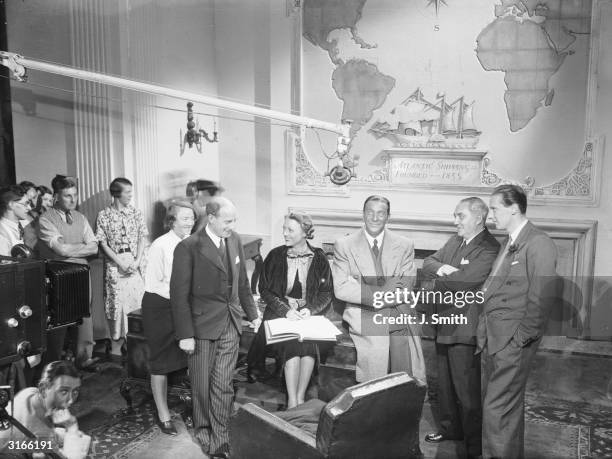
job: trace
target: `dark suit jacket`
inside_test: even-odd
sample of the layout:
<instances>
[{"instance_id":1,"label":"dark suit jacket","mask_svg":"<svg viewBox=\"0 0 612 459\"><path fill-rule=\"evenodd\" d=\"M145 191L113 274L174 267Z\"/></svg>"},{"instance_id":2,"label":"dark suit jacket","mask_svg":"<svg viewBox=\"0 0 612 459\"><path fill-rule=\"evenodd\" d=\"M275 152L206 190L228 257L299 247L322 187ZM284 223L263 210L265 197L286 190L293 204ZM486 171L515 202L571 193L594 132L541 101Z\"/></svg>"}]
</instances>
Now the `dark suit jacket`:
<instances>
[{"instance_id":1,"label":"dark suit jacket","mask_svg":"<svg viewBox=\"0 0 612 459\"><path fill-rule=\"evenodd\" d=\"M433 290L443 293L477 291L487 278L499 251L500 245L490 232L485 228L464 247L459 249L464 240L462 236L455 235L450 238L441 249L423 261L422 274L427 277L435 278ZM453 314L463 314L467 319L467 324L438 324L435 329L437 342L445 344L476 344L476 333L479 315L482 310L482 303L476 300L470 303L466 302L461 308L459 300L456 304L445 304L425 305L440 316L449 316ZM436 273L441 266L447 264L453 266L460 270L446 276L437 277Z\"/></svg>"},{"instance_id":2,"label":"dark suit jacket","mask_svg":"<svg viewBox=\"0 0 612 459\"><path fill-rule=\"evenodd\" d=\"M250 321L257 317L257 313L246 273L243 249L239 236L233 232L226 240L233 279L231 295L227 293L228 273L217 248L206 232L202 230L181 241L175 249L170 284L170 298L176 335L178 340L192 337L211 340L218 339L222 333L229 314L240 334L242 330L242 314L244 309Z\"/></svg>"},{"instance_id":3,"label":"dark suit jacket","mask_svg":"<svg viewBox=\"0 0 612 459\"><path fill-rule=\"evenodd\" d=\"M478 331L478 345L480 350L487 344L489 354L495 354L506 346L512 338L521 347L541 337L545 331L550 308L559 296L560 280L556 272L557 249L549 236L534 226L531 222L527 222L514 243L516 250L505 255L496 275L486 281L485 301L484 312L480 319Z\"/></svg>"}]
</instances>

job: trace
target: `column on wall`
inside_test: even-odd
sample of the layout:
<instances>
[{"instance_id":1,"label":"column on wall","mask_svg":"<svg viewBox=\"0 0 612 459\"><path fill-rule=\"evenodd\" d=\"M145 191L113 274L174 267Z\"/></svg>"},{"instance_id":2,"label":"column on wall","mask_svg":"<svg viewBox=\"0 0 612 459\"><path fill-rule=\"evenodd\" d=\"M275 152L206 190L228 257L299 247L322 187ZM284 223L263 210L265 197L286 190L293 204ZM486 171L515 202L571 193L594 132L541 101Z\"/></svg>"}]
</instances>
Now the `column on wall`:
<instances>
[{"instance_id":1,"label":"column on wall","mask_svg":"<svg viewBox=\"0 0 612 459\"><path fill-rule=\"evenodd\" d=\"M112 139L111 105L113 97L118 92L107 86L74 78L73 82L74 96L74 159L68 161L69 172L74 173L79 179L81 210L93 221L98 211L109 203L108 185L117 171L113 160L114 146ZM112 43L111 33L112 26L106 3L102 0L71 0L70 5L71 47L73 65L79 68L106 73L110 70Z\"/></svg>"},{"instance_id":2,"label":"column on wall","mask_svg":"<svg viewBox=\"0 0 612 459\"><path fill-rule=\"evenodd\" d=\"M123 142L124 148L123 165L126 177L130 178L134 184L135 206L142 210L150 228L154 216L153 207L159 196L158 125L156 106L158 102L158 96L124 90L122 107L123 117ZM122 5L120 13L121 61L122 75L129 78L149 82L157 82L159 58L157 51L158 28L158 9L155 2L140 0L129 0Z\"/></svg>"}]
</instances>

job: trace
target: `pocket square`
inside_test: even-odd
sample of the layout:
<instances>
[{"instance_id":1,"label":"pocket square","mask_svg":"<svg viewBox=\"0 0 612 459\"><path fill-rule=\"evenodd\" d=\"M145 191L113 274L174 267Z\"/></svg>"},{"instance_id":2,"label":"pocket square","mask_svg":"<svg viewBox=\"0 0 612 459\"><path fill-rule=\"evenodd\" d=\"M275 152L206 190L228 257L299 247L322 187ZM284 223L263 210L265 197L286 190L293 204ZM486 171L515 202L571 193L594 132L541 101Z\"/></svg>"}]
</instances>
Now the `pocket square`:
<instances>
[{"instance_id":1,"label":"pocket square","mask_svg":"<svg viewBox=\"0 0 612 459\"><path fill-rule=\"evenodd\" d=\"M460 262L461 265L466 265L470 263L471 262L467 259L462 258Z\"/></svg>"},{"instance_id":2,"label":"pocket square","mask_svg":"<svg viewBox=\"0 0 612 459\"><path fill-rule=\"evenodd\" d=\"M238 254L235 259L235 264L238 264L240 260Z\"/></svg>"},{"instance_id":3,"label":"pocket square","mask_svg":"<svg viewBox=\"0 0 612 459\"><path fill-rule=\"evenodd\" d=\"M511 264L512 266L518 264L519 262L517 259L515 262L514 260Z\"/></svg>"}]
</instances>

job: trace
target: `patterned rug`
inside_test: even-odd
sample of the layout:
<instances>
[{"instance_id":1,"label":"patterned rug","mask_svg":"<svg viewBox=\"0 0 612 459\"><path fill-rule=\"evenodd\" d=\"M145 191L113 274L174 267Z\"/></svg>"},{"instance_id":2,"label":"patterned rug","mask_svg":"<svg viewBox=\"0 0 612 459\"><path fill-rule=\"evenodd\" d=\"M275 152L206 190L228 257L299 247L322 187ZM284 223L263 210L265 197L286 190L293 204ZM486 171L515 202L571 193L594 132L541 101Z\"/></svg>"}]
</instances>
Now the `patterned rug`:
<instances>
[{"instance_id":1,"label":"patterned rug","mask_svg":"<svg viewBox=\"0 0 612 459\"><path fill-rule=\"evenodd\" d=\"M590 453L589 438L590 429L586 426L553 422L549 420L535 420L527 417L525 428L525 456L529 458L548 458L552 459L563 458L568 458L587 459L591 457Z\"/></svg>"},{"instance_id":2,"label":"patterned rug","mask_svg":"<svg viewBox=\"0 0 612 459\"><path fill-rule=\"evenodd\" d=\"M612 458L612 410L606 407L586 403L568 402L564 400L537 397L531 394L526 395L526 418L536 421L550 422L568 425L578 425L589 429L590 437L588 438L589 448L583 457L604 458ZM583 451L586 447L587 439L582 439ZM583 431L581 436L586 436L587 432Z\"/></svg>"},{"instance_id":3,"label":"patterned rug","mask_svg":"<svg viewBox=\"0 0 612 459\"><path fill-rule=\"evenodd\" d=\"M163 435L156 423L156 411L152 401L135 407L133 411L121 410L110 420L96 428L91 433L93 440L88 458L103 459L128 459L147 449L156 437ZM171 408L174 418L181 414Z\"/></svg>"},{"instance_id":4,"label":"patterned rug","mask_svg":"<svg viewBox=\"0 0 612 459\"><path fill-rule=\"evenodd\" d=\"M107 362L100 365L97 373L88 373L83 376L79 400L72 408L78 418L80 429L92 436L92 443L88 459L127 458L149 443L161 432L156 424L156 410L150 393L144 385L135 385L131 393L133 400L133 409L128 411L126 402L120 394L120 383L126 376L126 372L119 364ZM177 392L170 392L168 398L169 407L174 416L180 416L187 408Z\"/></svg>"}]
</instances>

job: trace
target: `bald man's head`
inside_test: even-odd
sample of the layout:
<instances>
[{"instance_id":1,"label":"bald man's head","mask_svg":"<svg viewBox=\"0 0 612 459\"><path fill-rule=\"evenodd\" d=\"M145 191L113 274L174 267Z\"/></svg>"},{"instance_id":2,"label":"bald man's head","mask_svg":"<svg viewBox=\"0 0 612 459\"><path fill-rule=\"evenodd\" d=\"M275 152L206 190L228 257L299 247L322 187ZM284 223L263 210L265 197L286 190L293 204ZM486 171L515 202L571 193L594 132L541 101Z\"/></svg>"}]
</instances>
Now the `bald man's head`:
<instances>
[{"instance_id":1,"label":"bald man's head","mask_svg":"<svg viewBox=\"0 0 612 459\"><path fill-rule=\"evenodd\" d=\"M229 199L222 197L214 197L210 200L206 204L205 210L207 215L217 216L220 209L224 207L231 207L235 209L234 205Z\"/></svg>"},{"instance_id":2,"label":"bald man's head","mask_svg":"<svg viewBox=\"0 0 612 459\"><path fill-rule=\"evenodd\" d=\"M208 217L208 225L212 232L219 237L224 238L228 238L235 227L236 217L236 209L233 203L229 199L222 197L215 197L206 204L206 213Z\"/></svg>"}]
</instances>

